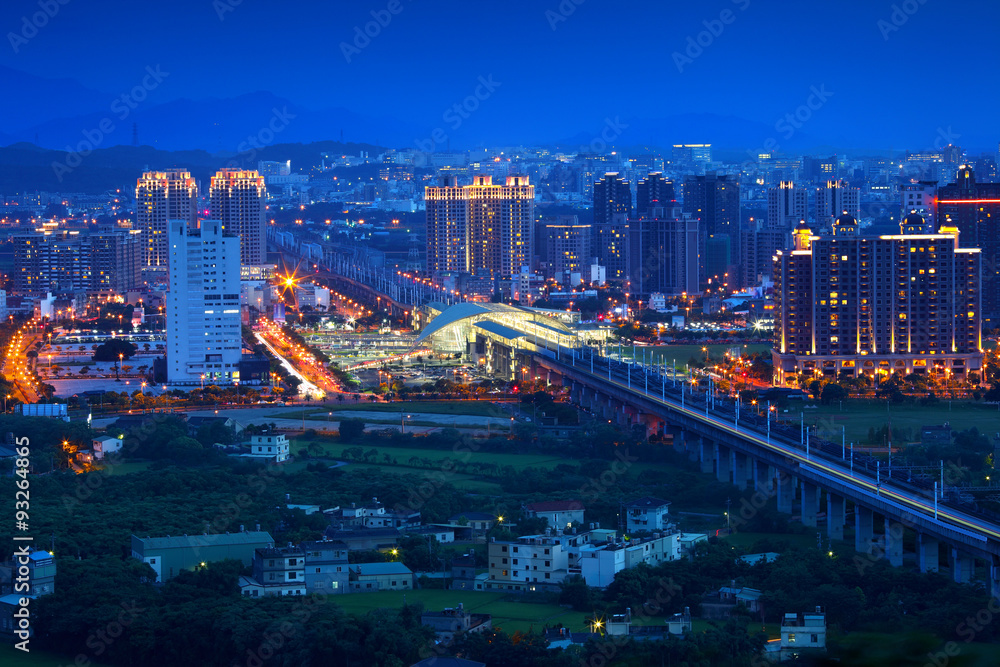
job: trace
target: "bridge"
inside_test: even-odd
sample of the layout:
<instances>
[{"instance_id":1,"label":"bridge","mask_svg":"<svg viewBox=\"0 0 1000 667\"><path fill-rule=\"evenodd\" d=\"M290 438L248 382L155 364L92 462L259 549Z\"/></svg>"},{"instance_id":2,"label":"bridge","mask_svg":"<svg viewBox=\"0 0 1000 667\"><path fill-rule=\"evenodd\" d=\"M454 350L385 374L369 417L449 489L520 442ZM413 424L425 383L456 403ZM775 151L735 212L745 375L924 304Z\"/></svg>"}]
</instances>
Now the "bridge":
<instances>
[{"instance_id":1,"label":"bridge","mask_svg":"<svg viewBox=\"0 0 1000 667\"><path fill-rule=\"evenodd\" d=\"M880 462L868 456L849 453L845 445L811 438L809 431L777 424L771 413L761 418L754 409L709 390L700 391L666 368L596 355L592 348L535 349L519 351L518 360L532 377L539 376L568 388L573 402L610 422L672 436L673 444L701 464L701 470L737 487L744 495L732 509L730 519L737 524L750 519L774 496L779 512L800 514L803 525L818 528L825 507L825 529L830 540L844 540L845 529L853 515L854 542L859 568L884 558L897 567L904 563L904 544L915 543L916 563L921 572L938 571L945 559L956 582L970 582L980 574L989 582L992 595L1000 598L1000 523L980 512L942 499L942 490L928 481L908 482L884 469Z\"/></svg>"}]
</instances>

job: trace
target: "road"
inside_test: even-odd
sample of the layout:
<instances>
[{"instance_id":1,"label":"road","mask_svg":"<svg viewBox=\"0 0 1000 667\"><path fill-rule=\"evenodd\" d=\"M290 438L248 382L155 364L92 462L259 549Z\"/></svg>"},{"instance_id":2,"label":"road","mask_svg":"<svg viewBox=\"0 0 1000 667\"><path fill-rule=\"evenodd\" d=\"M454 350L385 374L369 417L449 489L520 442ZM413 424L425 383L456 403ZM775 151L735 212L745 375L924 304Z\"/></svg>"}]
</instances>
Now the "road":
<instances>
[{"instance_id":1,"label":"road","mask_svg":"<svg viewBox=\"0 0 1000 667\"><path fill-rule=\"evenodd\" d=\"M29 325L25 324L14 336L3 359L2 373L7 380L13 383L14 389L13 397L24 403L37 403L39 398L34 381L29 371L27 353L40 338L38 334L26 334Z\"/></svg>"}]
</instances>

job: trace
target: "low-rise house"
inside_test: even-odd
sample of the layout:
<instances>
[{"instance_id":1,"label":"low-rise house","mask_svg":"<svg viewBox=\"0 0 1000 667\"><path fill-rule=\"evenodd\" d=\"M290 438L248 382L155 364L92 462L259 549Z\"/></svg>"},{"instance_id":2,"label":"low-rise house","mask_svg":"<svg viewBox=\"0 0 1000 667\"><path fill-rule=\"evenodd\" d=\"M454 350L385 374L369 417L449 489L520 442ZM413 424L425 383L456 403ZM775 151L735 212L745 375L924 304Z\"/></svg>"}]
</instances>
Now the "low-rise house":
<instances>
[{"instance_id":1,"label":"low-rise house","mask_svg":"<svg viewBox=\"0 0 1000 667\"><path fill-rule=\"evenodd\" d=\"M695 533L687 533L683 532L678 534L678 541L681 551L682 556L686 556L690 554L698 542L707 542L708 538L707 534Z\"/></svg>"},{"instance_id":2,"label":"low-rise house","mask_svg":"<svg viewBox=\"0 0 1000 667\"><path fill-rule=\"evenodd\" d=\"M348 592L349 588L348 555L348 546L342 542L328 541L318 541L316 542L303 542L300 546L304 553L305 559L305 575L307 592L311 594L339 594Z\"/></svg>"},{"instance_id":3,"label":"low-rise house","mask_svg":"<svg viewBox=\"0 0 1000 667\"><path fill-rule=\"evenodd\" d=\"M102 460L108 455L121 451L122 447L122 440L115 437L100 437L92 440L92 447L93 455L96 460Z\"/></svg>"},{"instance_id":4,"label":"low-rise house","mask_svg":"<svg viewBox=\"0 0 1000 667\"><path fill-rule=\"evenodd\" d=\"M447 608L439 612L423 612L421 618L421 624L432 628L435 632L435 636L438 643L447 645L453 641L456 635L464 635L488 630L492 628L491 615L487 614L473 614L465 611L463 603L459 603L458 608Z\"/></svg>"},{"instance_id":5,"label":"low-rise house","mask_svg":"<svg viewBox=\"0 0 1000 667\"><path fill-rule=\"evenodd\" d=\"M673 526L669 520L668 512L670 503L668 501L653 497L643 497L630 502L625 505L626 521L626 529L629 534L644 532L673 531Z\"/></svg>"},{"instance_id":6,"label":"low-rise house","mask_svg":"<svg viewBox=\"0 0 1000 667\"><path fill-rule=\"evenodd\" d=\"M321 541L317 542L304 542L298 545L279 548L262 548L255 551L253 563L253 575L240 577L241 595L252 597L314 594L339 594L348 592L349 570L346 545L339 542Z\"/></svg>"},{"instance_id":7,"label":"low-rise house","mask_svg":"<svg viewBox=\"0 0 1000 667\"><path fill-rule=\"evenodd\" d=\"M574 524L582 524L584 520L584 507L578 500L567 500L565 501L545 501L527 504L523 508L527 517L532 518L539 517L545 519L551 528L561 528L568 527Z\"/></svg>"},{"instance_id":8,"label":"low-rise house","mask_svg":"<svg viewBox=\"0 0 1000 667\"><path fill-rule=\"evenodd\" d=\"M389 528L406 529L421 526L421 515L419 511L393 510L387 508L374 497L371 502L360 506L355 503L351 503L350 507L338 508L326 511L331 523L350 528Z\"/></svg>"},{"instance_id":9,"label":"low-rise house","mask_svg":"<svg viewBox=\"0 0 1000 667\"><path fill-rule=\"evenodd\" d=\"M794 659L798 658L802 650L811 649L825 651L827 626L825 614L820 607L816 607L814 612L798 613L785 613L781 624L780 659Z\"/></svg>"},{"instance_id":10,"label":"low-rise house","mask_svg":"<svg viewBox=\"0 0 1000 667\"><path fill-rule=\"evenodd\" d=\"M455 526L467 527L471 529L475 532L482 533L489 531L498 522L498 517L491 514L479 512L464 512L452 516L448 518L448 524Z\"/></svg>"},{"instance_id":11,"label":"low-rise house","mask_svg":"<svg viewBox=\"0 0 1000 667\"><path fill-rule=\"evenodd\" d=\"M451 563L451 590L475 590L476 570L476 565L475 550L471 549L465 554L452 558Z\"/></svg>"},{"instance_id":12,"label":"low-rise house","mask_svg":"<svg viewBox=\"0 0 1000 667\"><path fill-rule=\"evenodd\" d=\"M455 532L454 527L440 524L428 524L402 529L399 531L406 535L416 535L426 537L429 535L434 537L438 543L446 544L455 542Z\"/></svg>"},{"instance_id":13,"label":"low-rise house","mask_svg":"<svg viewBox=\"0 0 1000 667\"><path fill-rule=\"evenodd\" d=\"M290 456L290 446L286 435L282 434L266 434L251 436L249 456L279 463L287 461Z\"/></svg>"},{"instance_id":14,"label":"low-rise house","mask_svg":"<svg viewBox=\"0 0 1000 667\"><path fill-rule=\"evenodd\" d=\"M271 596L306 595L305 556L301 548L289 546L277 548L258 548L254 555L252 577L241 577L240 581L241 593L245 596L256 597Z\"/></svg>"},{"instance_id":15,"label":"low-rise house","mask_svg":"<svg viewBox=\"0 0 1000 667\"><path fill-rule=\"evenodd\" d=\"M720 587L719 592L720 600L724 602L731 602L737 604L743 604L749 611L754 612L759 611L759 600L762 594L761 590L744 587L737 587L734 580L729 587Z\"/></svg>"},{"instance_id":16,"label":"low-rise house","mask_svg":"<svg viewBox=\"0 0 1000 667\"><path fill-rule=\"evenodd\" d=\"M338 541L347 545L348 549L353 551L391 549L397 545L400 535L398 530L391 528L372 528L342 529L332 525L325 532L325 538L332 541Z\"/></svg>"},{"instance_id":17,"label":"low-rise house","mask_svg":"<svg viewBox=\"0 0 1000 667\"><path fill-rule=\"evenodd\" d=\"M29 548L26 555L15 554L13 560L0 566L0 636L14 637L15 631L21 630L20 623L23 619L14 615L22 613L21 599L35 600L40 596L46 595L54 592L56 569L56 563L53 555L43 550ZM26 566L28 570L26 581L22 580L18 570ZM16 584L26 583L27 589L15 589ZM33 623L27 627L29 637L33 635ZM34 608L29 601L29 610ZM25 637L18 636L22 641Z\"/></svg>"},{"instance_id":18,"label":"low-rise house","mask_svg":"<svg viewBox=\"0 0 1000 667\"><path fill-rule=\"evenodd\" d=\"M351 592L376 592L382 590L411 590L413 586L413 572L400 562L389 562L387 563L376 563L354 564L349 566L349 584Z\"/></svg>"},{"instance_id":19,"label":"low-rise house","mask_svg":"<svg viewBox=\"0 0 1000 667\"><path fill-rule=\"evenodd\" d=\"M269 533L261 531L242 531L237 533L211 534L188 536L147 538L131 537L131 546L132 556L150 565L157 574L156 582L167 581L186 569L191 569L207 563L229 559L240 560L245 566L252 563L256 548L274 547L274 542Z\"/></svg>"},{"instance_id":20,"label":"low-rise house","mask_svg":"<svg viewBox=\"0 0 1000 667\"><path fill-rule=\"evenodd\" d=\"M674 614L666 619L667 633L674 635L682 635L689 634L692 630L692 622L691 618L690 607L685 607L683 612Z\"/></svg>"}]
</instances>

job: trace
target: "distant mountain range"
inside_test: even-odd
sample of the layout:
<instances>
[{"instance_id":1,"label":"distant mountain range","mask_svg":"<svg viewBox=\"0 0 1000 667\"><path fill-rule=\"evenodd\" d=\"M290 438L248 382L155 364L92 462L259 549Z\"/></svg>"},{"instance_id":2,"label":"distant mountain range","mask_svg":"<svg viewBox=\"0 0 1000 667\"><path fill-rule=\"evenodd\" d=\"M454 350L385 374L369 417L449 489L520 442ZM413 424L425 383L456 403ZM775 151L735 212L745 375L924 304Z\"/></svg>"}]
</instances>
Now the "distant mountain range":
<instances>
[{"instance_id":1,"label":"distant mountain range","mask_svg":"<svg viewBox=\"0 0 1000 667\"><path fill-rule=\"evenodd\" d=\"M126 155L157 157L155 151L181 151L192 168L236 156L254 161L260 158L254 147L301 143L345 141L403 148L416 146L419 139L429 137L435 124L336 107L314 111L265 91L232 98L178 99L157 104L150 100L130 109L113 94L92 90L71 79L49 79L0 66L0 88L11 94L11 102L5 106L0 145L11 147L0 160L4 164L13 156L38 158L38 149L75 150L95 144L98 148L133 147L134 129L139 146ZM730 159L750 159L763 152L830 154L863 143L860 138L817 136L779 121L771 125L734 116L703 113L683 113L663 117L617 117L604 119L593 127L566 134L562 140L532 136L524 127L531 122L522 116L509 123L491 122L475 131L467 125L459 132L451 132L452 149L459 150L488 145L543 145L575 151L584 150L668 151L672 143L712 143L715 154ZM962 136L961 145L993 146L981 138ZM849 155L873 154L877 150L850 148ZM127 153L106 153L112 165ZM102 161L95 156L86 162L91 169ZM911 150L927 149L931 146L910 146ZM150 166L164 166L152 158ZM177 163L176 153L167 161Z\"/></svg>"}]
</instances>

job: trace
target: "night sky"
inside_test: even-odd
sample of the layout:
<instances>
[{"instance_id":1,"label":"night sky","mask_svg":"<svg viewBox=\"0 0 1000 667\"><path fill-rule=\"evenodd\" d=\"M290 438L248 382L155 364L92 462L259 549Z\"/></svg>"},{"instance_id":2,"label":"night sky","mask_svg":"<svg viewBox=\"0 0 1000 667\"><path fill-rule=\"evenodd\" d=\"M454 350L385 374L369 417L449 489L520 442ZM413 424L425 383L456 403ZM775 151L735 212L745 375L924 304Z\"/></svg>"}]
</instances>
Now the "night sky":
<instances>
[{"instance_id":1,"label":"night sky","mask_svg":"<svg viewBox=\"0 0 1000 667\"><path fill-rule=\"evenodd\" d=\"M770 134L781 141L789 130L777 123L789 112L807 116L790 145L929 148L947 127L968 149L997 150L997 131L1000 1L971 2L846 0L828 3L752 0L716 0L698 3L585 0L510 1L493 3L407 0L367 0L275 3L256 0L177 0L167 3L46 0L59 9L30 39L22 40L23 17L40 12L38 0L7 0L0 11L5 43L0 48L0 65L41 77L73 79L84 86L113 96L141 82L146 66L159 64L171 77L148 96L152 105L182 98L197 100L266 91L312 110L341 107L368 117L401 121L416 139L442 126L458 144L474 145L484 141L533 143L599 136L608 119L621 118L632 129L620 132L619 143L637 145L648 140L698 141L700 136L670 136L671 119L689 114L733 116L755 129L746 140L748 147ZM457 128L448 108L476 93L480 77L500 83ZM355 27L373 21L372 10L392 18L366 46L354 52ZM63 100L66 116L74 115L74 101ZM809 96L817 90L830 92L825 102ZM719 118L694 119L712 126ZM814 110L799 109L812 101Z\"/></svg>"}]
</instances>

